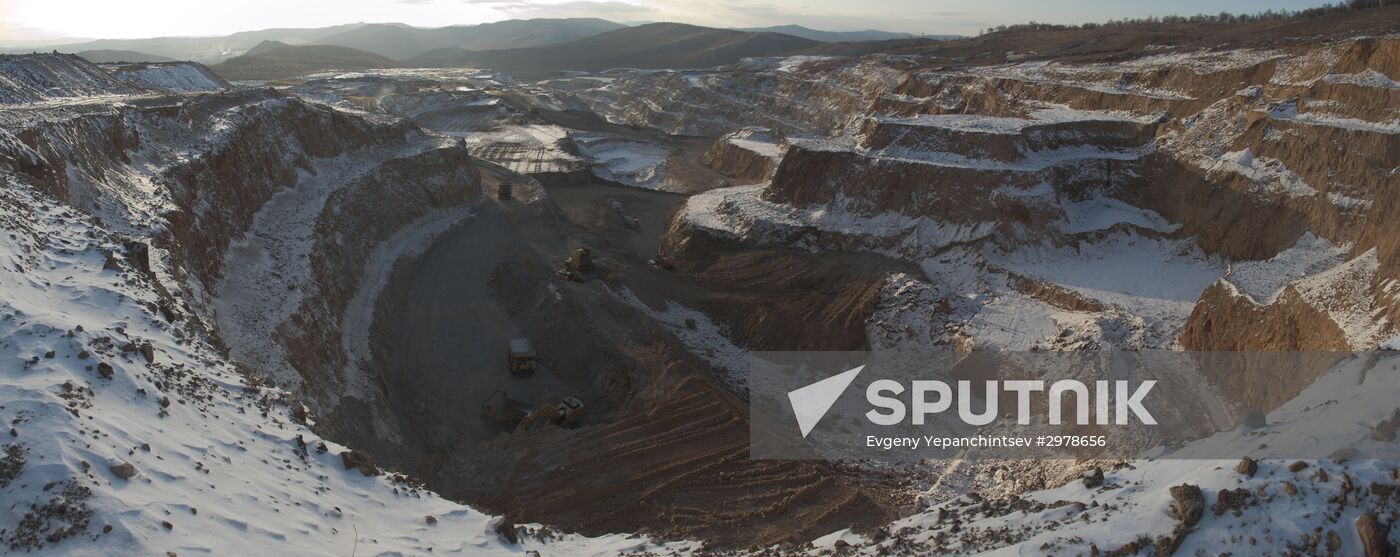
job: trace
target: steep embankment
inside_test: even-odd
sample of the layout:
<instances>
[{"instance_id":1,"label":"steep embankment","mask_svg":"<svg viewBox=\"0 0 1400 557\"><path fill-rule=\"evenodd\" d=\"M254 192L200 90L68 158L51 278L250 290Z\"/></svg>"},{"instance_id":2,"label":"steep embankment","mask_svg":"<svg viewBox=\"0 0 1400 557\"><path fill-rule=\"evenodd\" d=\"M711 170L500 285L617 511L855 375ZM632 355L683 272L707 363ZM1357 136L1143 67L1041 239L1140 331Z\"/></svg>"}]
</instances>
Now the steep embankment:
<instances>
[{"instance_id":1,"label":"steep embankment","mask_svg":"<svg viewBox=\"0 0 1400 557\"><path fill-rule=\"evenodd\" d=\"M768 179L774 174L787 146L786 141L781 134L762 128L747 128L720 137L702 157L702 163L727 176L741 181L756 181Z\"/></svg>"}]
</instances>

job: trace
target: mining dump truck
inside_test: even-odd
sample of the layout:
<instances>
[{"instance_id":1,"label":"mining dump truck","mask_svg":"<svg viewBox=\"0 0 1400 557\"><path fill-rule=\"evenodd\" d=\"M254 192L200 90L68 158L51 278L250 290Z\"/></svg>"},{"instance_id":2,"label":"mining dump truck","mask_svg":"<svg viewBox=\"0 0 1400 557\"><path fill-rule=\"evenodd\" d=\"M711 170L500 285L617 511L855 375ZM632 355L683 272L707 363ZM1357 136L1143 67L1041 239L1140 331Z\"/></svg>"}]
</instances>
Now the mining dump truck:
<instances>
[{"instance_id":1,"label":"mining dump truck","mask_svg":"<svg viewBox=\"0 0 1400 557\"><path fill-rule=\"evenodd\" d=\"M520 338L509 340L508 362L510 374L519 377L528 377L534 373L536 366L536 355L527 339Z\"/></svg>"},{"instance_id":2,"label":"mining dump truck","mask_svg":"<svg viewBox=\"0 0 1400 557\"><path fill-rule=\"evenodd\" d=\"M498 187L498 199L501 201L507 201L512 199L512 192L513 184L510 182L501 182Z\"/></svg>"},{"instance_id":3,"label":"mining dump truck","mask_svg":"<svg viewBox=\"0 0 1400 557\"><path fill-rule=\"evenodd\" d=\"M489 425L498 429L512 431L517 428L530 412L530 407L527 403L509 398L504 391L497 389L481 404L481 418Z\"/></svg>"}]
</instances>

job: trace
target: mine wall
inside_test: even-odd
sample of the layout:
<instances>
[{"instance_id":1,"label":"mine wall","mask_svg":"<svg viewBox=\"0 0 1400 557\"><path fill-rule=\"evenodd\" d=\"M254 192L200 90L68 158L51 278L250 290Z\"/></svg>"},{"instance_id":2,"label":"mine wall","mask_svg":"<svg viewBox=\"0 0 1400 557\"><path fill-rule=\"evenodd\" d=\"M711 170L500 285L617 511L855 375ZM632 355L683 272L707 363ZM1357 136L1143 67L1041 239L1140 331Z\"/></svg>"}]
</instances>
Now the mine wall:
<instances>
[{"instance_id":1,"label":"mine wall","mask_svg":"<svg viewBox=\"0 0 1400 557\"><path fill-rule=\"evenodd\" d=\"M1349 249L1352 268L1308 285L1291 286L1272 300L1253 300L1219 284L1204 291L1179 340L1181 347L1199 350L1327 350L1367 348L1381 333L1342 331L1337 320L1356 320L1334 310L1351 304L1378 315L1374 330L1389 331L1398 313L1395 297L1400 234L1391 216L1398 208L1395 168L1400 168L1400 136L1382 127L1396 118L1398 89L1350 81L1339 74L1394 73L1400 39L1363 38L1318 46L1224 53L1198 67L1188 64L1009 65L906 73L891 85L868 91L863 114L850 119L852 139L808 146L799 141L785 154L761 198L794 208L840 206L856 215L873 216L888 212L955 223L996 221L998 232L985 237L999 243L1015 242L1015 226L1041 230L1061 217L1058 207L1039 200L989 194L995 189L1028 191L1041 181L1056 185L1056 195L1071 199L1100 194L1155 212L1181 226L1169 236L1193 240L1206 254L1230 261L1266 260L1280 254L1308 233ZM1010 135L943 129L916 119L923 116L970 114L1023 118L1048 107L1156 115L1137 124L1094 119L1030 126ZM906 161L883 154L947 153L980 161L1015 161L1022 155L1075 143L1112 150L1144 146L1139 157L1093 157L1030 171L1012 171L988 162L972 167L940 161ZM889 251L889 245L808 228L769 237L767 244L797 241L829 250ZM699 238L708 234L678 222L671 230L670 245L698 261L707 262L706 250L722 252L733 239ZM1326 292L1355 290L1358 280L1369 299L1340 301ZM806 100L791 102L791 108L816 108Z\"/></svg>"}]
</instances>

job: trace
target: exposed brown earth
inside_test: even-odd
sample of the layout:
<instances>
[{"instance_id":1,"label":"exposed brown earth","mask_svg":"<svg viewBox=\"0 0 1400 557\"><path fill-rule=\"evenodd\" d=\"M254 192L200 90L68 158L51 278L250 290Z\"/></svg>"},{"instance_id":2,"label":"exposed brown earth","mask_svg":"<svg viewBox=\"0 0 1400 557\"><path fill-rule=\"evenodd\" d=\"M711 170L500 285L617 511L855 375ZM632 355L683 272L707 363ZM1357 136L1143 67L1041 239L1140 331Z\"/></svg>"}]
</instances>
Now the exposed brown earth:
<instances>
[{"instance_id":1,"label":"exposed brown earth","mask_svg":"<svg viewBox=\"0 0 1400 557\"><path fill-rule=\"evenodd\" d=\"M1288 289L1272 304L1261 305L1241 295L1231 287L1223 283L1216 283L1204 292L1180 338L1182 345L1188 349L1202 351L1330 351L1343 352L1349 350L1344 333L1321 311L1301 300L1296 290ZM1271 327L1263 328L1249 325L1259 323L1270 323Z\"/></svg>"},{"instance_id":2,"label":"exposed brown earth","mask_svg":"<svg viewBox=\"0 0 1400 557\"><path fill-rule=\"evenodd\" d=\"M698 537L720 547L796 542L843 527L873 527L890 511L851 479L835 474L829 466L815 463L749 460L747 405L691 368L664 354L651 354L647 363L664 369L648 392L641 393L641 410L575 434L551 429L513 438L500 449L525 452L507 480L479 499L488 508L594 533L638 528L668 538Z\"/></svg>"},{"instance_id":3,"label":"exposed brown earth","mask_svg":"<svg viewBox=\"0 0 1400 557\"><path fill-rule=\"evenodd\" d=\"M776 171L778 160L728 141L722 139L715 142L702 158L704 164L729 177L741 182L755 182L770 178Z\"/></svg>"}]
</instances>

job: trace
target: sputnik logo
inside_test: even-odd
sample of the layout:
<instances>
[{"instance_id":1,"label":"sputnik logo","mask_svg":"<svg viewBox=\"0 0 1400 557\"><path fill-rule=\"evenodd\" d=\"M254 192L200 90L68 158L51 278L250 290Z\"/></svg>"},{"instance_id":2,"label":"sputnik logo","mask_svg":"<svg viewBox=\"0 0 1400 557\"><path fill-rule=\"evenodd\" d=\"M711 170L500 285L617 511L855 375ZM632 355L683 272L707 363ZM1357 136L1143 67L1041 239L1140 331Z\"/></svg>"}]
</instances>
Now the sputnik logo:
<instances>
[{"instance_id":1,"label":"sputnik logo","mask_svg":"<svg viewBox=\"0 0 1400 557\"><path fill-rule=\"evenodd\" d=\"M788 397L799 426L801 434L804 440L864 368L863 365L836 375L788 392Z\"/></svg>"}]
</instances>

